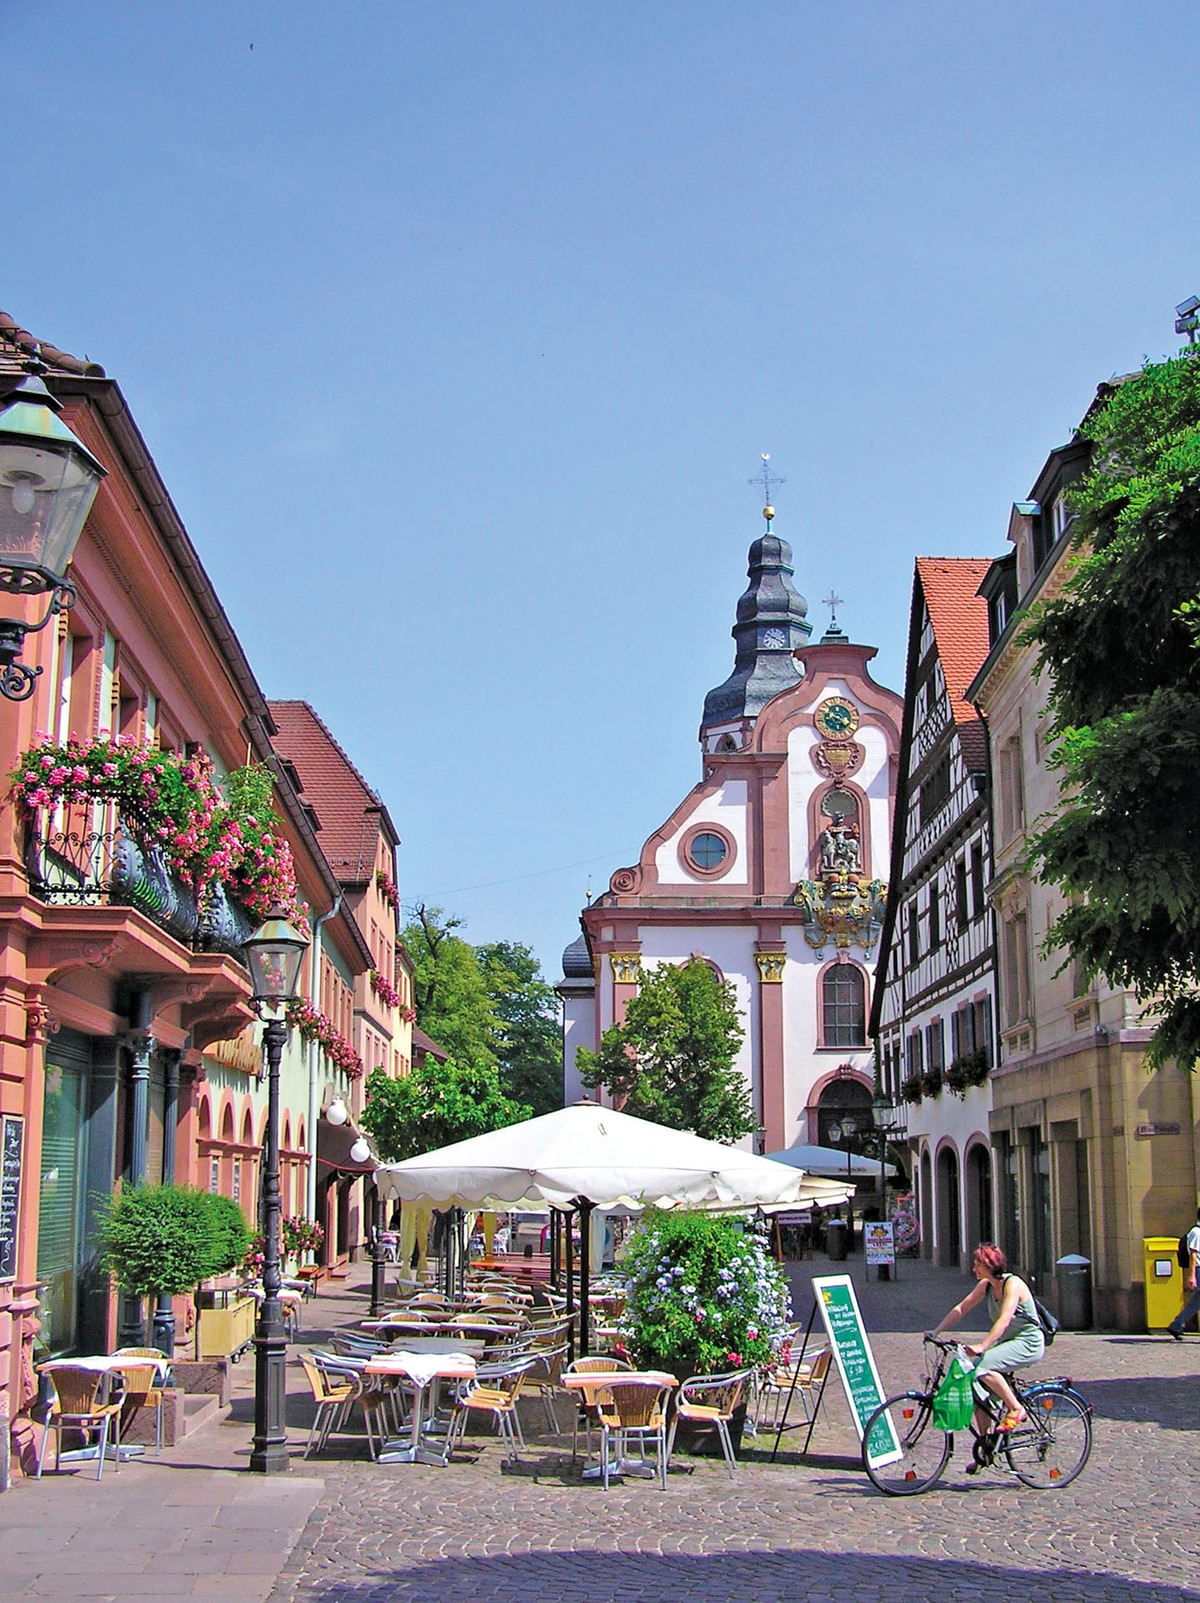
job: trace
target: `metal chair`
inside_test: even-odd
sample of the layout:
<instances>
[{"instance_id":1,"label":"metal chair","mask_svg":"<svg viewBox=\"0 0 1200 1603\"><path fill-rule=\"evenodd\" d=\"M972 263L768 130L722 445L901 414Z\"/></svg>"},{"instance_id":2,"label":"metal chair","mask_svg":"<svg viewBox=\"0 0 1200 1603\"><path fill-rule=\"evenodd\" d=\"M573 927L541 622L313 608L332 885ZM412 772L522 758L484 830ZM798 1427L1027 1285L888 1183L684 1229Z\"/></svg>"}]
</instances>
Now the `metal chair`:
<instances>
[{"instance_id":1,"label":"metal chair","mask_svg":"<svg viewBox=\"0 0 1200 1603\"><path fill-rule=\"evenodd\" d=\"M590 1373L618 1373L631 1371L632 1365L626 1361L604 1355L588 1355L574 1360L560 1372L569 1374ZM572 1447L572 1460L577 1457L577 1438L580 1421L585 1425L585 1453L591 1454L591 1425L597 1422L597 1411L595 1402L589 1401L585 1393L581 1392L573 1426Z\"/></svg>"},{"instance_id":2,"label":"metal chair","mask_svg":"<svg viewBox=\"0 0 1200 1603\"><path fill-rule=\"evenodd\" d=\"M678 1393L676 1413L671 1425L668 1447L668 1459L673 1449L678 1426L681 1420L700 1427L710 1427L716 1430L731 1480L736 1479L736 1464L729 1427L735 1412L745 1399L752 1372L747 1369L718 1375L692 1376L681 1383Z\"/></svg>"},{"instance_id":3,"label":"metal chair","mask_svg":"<svg viewBox=\"0 0 1200 1603\"><path fill-rule=\"evenodd\" d=\"M446 1453L447 1459L465 1434L467 1418L471 1412L491 1414L511 1462L518 1458L518 1447L523 1449L525 1445L517 1408L518 1397L536 1360L528 1358L509 1365L480 1366L474 1379L463 1384L456 1395L448 1431Z\"/></svg>"},{"instance_id":4,"label":"metal chair","mask_svg":"<svg viewBox=\"0 0 1200 1603\"><path fill-rule=\"evenodd\" d=\"M59 1471L61 1463L61 1438L63 1429L78 1429L87 1439L92 1431L98 1432L97 1481L101 1479L111 1428L116 1452L116 1467L120 1466L120 1415L122 1404L120 1397L113 1401L113 1376L112 1372L57 1366L49 1372L55 1393L55 1399L46 1421L40 1446L35 1478L41 1479L48 1436L54 1430L56 1438L55 1472Z\"/></svg>"},{"instance_id":5,"label":"metal chair","mask_svg":"<svg viewBox=\"0 0 1200 1603\"><path fill-rule=\"evenodd\" d=\"M608 1488L613 1465L612 1444L616 1441L618 1467L631 1439L644 1448L647 1442L653 1443L662 1490L666 1490L669 1453L667 1438L667 1403L673 1388L653 1379L632 1376L628 1378L617 1377L597 1395L596 1404L601 1436L601 1470L604 1487Z\"/></svg>"},{"instance_id":6,"label":"metal chair","mask_svg":"<svg viewBox=\"0 0 1200 1603\"><path fill-rule=\"evenodd\" d=\"M789 1396L793 1394L800 1399L806 1422L811 1424L832 1357L831 1350L826 1346L800 1362L776 1365L762 1375L759 1382L755 1422L758 1429L777 1430Z\"/></svg>"},{"instance_id":7,"label":"metal chair","mask_svg":"<svg viewBox=\"0 0 1200 1603\"><path fill-rule=\"evenodd\" d=\"M166 1361L167 1355L159 1349L147 1347L125 1347L117 1350L114 1356L124 1358L145 1358L156 1361L141 1367L122 1370L122 1377L124 1385L122 1430L140 1408L154 1409L155 1417L155 1453L160 1456L162 1444L162 1421L166 1389L161 1379L161 1364Z\"/></svg>"}]
</instances>

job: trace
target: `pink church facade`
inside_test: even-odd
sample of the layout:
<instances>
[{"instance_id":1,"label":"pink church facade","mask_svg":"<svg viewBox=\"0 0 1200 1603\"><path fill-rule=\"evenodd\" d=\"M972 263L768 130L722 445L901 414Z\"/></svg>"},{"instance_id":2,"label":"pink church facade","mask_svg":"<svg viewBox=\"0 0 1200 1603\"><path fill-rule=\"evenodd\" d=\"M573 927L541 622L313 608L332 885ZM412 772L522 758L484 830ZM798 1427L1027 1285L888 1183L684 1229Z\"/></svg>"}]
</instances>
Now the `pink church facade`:
<instances>
[{"instance_id":1,"label":"pink church facade","mask_svg":"<svg viewBox=\"0 0 1200 1603\"><path fill-rule=\"evenodd\" d=\"M868 669L875 648L852 643L834 622L821 640L810 644L805 602L791 586L791 548L770 530L750 547L749 586L738 604L735 672L707 697L701 729L702 777L665 822L646 839L637 862L612 874L608 890L582 914L583 934L563 955L565 1098L583 1094L574 1055L621 1018L644 970L701 955L733 985L746 1027L739 1063L759 1118L758 1149L767 1152L828 1138L827 1125L847 1106L869 1108L875 1070L866 1029L873 966L885 901L902 707L902 699L873 680Z\"/></svg>"}]
</instances>

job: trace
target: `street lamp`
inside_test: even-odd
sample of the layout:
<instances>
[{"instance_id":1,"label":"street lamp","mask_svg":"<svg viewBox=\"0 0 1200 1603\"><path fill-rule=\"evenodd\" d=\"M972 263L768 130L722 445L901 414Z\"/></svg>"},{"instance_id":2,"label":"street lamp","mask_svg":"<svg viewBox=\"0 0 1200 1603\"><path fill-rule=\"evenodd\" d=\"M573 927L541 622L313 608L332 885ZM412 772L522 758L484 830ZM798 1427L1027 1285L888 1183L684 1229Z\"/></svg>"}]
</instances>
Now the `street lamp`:
<instances>
[{"instance_id":1,"label":"street lamp","mask_svg":"<svg viewBox=\"0 0 1200 1603\"><path fill-rule=\"evenodd\" d=\"M886 1223L888 1215L886 1184L886 1146L888 1136L896 1126L897 1108L880 1085L873 1096L872 1107L879 1140L880 1187L881 1218ZM878 1279L885 1280L890 1278L890 1270L887 1264L877 1266Z\"/></svg>"},{"instance_id":2,"label":"street lamp","mask_svg":"<svg viewBox=\"0 0 1200 1603\"><path fill-rule=\"evenodd\" d=\"M245 941L242 948L250 975L254 1010L266 1020L263 1039L268 1069L268 1111L263 1181L263 1297L259 1307L254 1338L255 1360L255 1414L250 1469L265 1474L285 1472L289 1467L286 1434L286 1339L280 1297L281 1280L280 1267L279 1084L282 1053L287 1036L286 1005L297 998L299 976L309 940L292 926L278 909Z\"/></svg>"},{"instance_id":3,"label":"street lamp","mask_svg":"<svg viewBox=\"0 0 1200 1603\"><path fill-rule=\"evenodd\" d=\"M26 635L44 629L52 617L74 604L75 589L65 575L105 469L57 416L62 404L48 391L41 376L48 368L36 357L25 363L26 373L0 406L0 591L17 596L51 595L47 611L37 624L18 618L0 618L0 696L22 702L32 695L42 668L18 663Z\"/></svg>"}]
</instances>

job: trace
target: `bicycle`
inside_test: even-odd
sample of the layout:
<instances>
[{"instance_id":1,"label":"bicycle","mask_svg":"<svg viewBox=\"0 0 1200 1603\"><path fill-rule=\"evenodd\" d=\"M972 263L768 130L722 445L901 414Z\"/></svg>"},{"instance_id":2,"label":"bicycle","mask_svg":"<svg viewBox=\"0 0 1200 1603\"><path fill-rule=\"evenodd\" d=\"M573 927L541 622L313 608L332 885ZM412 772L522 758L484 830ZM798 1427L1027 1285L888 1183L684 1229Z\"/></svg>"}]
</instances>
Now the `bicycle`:
<instances>
[{"instance_id":1,"label":"bicycle","mask_svg":"<svg viewBox=\"0 0 1200 1603\"><path fill-rule=\"evenodd\" d=\"M1010 1431L1002 1430L1000 1401L990 1396L976 1408L992 1416L991 1428L980 1432L973 1421L969 1428L974 1439L969 1475L994 1465L1001 1459L1023 1484L1042 1491L1064 1488L1080 1474L1090 1457L1092 1406L1075 1390L1071 1378L1062 1376L1022 1384L1010 1373L1009 1381L1027 1413L1027 1419ZM954 1434L933 1422L933 1403L957 1343L926 1335L925 1346L938 1350L922 1387L889 1398L873 1411L864 1426L862 1445L863 1465L874 1486L893 1497L919 1494L937 1484L953 1452Z\"/></svg>"}]
</instances>

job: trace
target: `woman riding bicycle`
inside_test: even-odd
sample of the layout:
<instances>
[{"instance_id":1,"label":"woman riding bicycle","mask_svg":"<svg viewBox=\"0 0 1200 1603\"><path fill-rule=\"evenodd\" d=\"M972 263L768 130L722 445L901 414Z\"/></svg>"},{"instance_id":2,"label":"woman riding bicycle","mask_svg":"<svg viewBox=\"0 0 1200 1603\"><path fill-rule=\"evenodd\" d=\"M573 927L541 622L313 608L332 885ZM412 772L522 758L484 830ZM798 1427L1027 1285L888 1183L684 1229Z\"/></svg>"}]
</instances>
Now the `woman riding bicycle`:
<instances>
[{"instance_id":1,"label":"woman riding bicycle","mask_svg":"<svg viewBox=\"0 0 1200 1603\"><path fill-rule=\"evenodd\" d=\"M1011 1432L1025 1422L1027 1415L1003 1372L1031 1365L1044 1357L1045 1343L1032 1292L1023 1279L1008 1270L1003 1252L994 1244L979 1244L973 1256L972 1267L978 1284L950 1310L932 1334L937 1335L957 1325L965 1315L989 1296L998 1306L998 1313L991 1327L983 1337L964 1346L965 1354L978 1358L973 1379L998 1398L1006 1412L999 1428Z\"/></svg>"}]
</instances>

